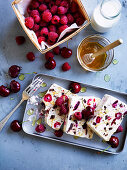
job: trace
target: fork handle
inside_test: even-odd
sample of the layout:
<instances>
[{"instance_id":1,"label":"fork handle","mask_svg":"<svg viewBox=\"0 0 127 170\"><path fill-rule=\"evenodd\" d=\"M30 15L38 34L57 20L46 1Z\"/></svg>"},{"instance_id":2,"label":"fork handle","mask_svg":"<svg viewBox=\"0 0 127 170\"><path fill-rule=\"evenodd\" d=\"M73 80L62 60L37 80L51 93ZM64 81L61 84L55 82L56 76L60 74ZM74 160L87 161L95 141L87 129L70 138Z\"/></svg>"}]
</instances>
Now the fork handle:
<instances>
[{"instance_id":1,"label":"fork handle","mask_svg":"<svg viewBox=\"0 0 127 170\"><path fill-rule=\"evenodd\" d=\"M8 120L16 110L22 103L24 100L23 98L16 107L3 119L0 123L0 132Z\"/></svg>"}]
</instances>

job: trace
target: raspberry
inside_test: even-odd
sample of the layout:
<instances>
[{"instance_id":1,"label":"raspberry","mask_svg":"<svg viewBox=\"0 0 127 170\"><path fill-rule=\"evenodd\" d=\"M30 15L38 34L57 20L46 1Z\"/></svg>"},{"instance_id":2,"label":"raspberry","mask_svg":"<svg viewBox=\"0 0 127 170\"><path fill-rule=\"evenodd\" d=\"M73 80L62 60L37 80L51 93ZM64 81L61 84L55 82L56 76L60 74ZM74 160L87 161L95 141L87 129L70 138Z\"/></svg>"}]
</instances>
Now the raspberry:
<instances>
[{"instance_id":1,"label":"raspberry","mask_svg":"<svg viewBox=\"0 0 127 170\"><path fill-rule=\"evenodd\" d=\"M62 6L68 9L69 8L69 4L67 0L63 0L60 4L60 6Z\"/></svg>"},{"instance_id":2,"label":"raspberry","mask_svg":"<svg viewBox=\"0 0 127 170\"><path fill-rule=\"evenodd\" d=\"M44 0L46 4L47 3L48 3L52 0Z\"/></svg>"},{"instance_id":3,"label":"raspberry","mask_svg":"<svg viewBox=\"0 0 127 170\"><path fill-rule=\"evenodd\" d=\"M70 4L70 9L72 13L74 13L78 11L78 6L76 2L72 1L71 6Z\"/></svg>"},{"instance_id":4,"label":"raspberry","mask_svg":"<svg viewBox=\"0 0 127 170\"><path fill-rule=\"evenodd\" d=\"M73 14L73 15L75 19L76 19L82 16L82 15L79 11Z\"/></svg>"},{"instance_id":5,"label":"raspberry","mask_svg":"<svg viewBox=\"0 0 127 170\"><path fill-rule=\"evenodd\" d=\"M35 23L39 23L41 19L39 15L34 15L33 18Z\"/></svg>"},{"instance_id":6,"label":"raspberry","mask_svg":"<svg viewBox=\"0 0 127 170\"><path fill-rule=\"evenodd\" d=\"M76 19L76 23L79 27L80 26L84 23L84 18L82 17L80 17Z\"/></svg>"},{"instance_id":7,"label":"raspberry","mask_svg":"<svg viewBox=\"0 0 127 170\"><path fill-rule=\"evenodd\" d=\"M46 10L47 8L48 7L44 4L41 4L39 7L39 11L42 12Z\"/></svg>"},{"instance_id":8,"label":"raspberry","mask_svg":"<svg viewBox=\"0 0 127 170\"><path fill-rule=\"evenodd\" d=\"M55 55L51 52L47 52L45 55L46 60L50 59L48 58L53 58L54 56Z\"/></svg>"},{"instance_id":9,"label":"raspberry","mask_svg":"<svg viewBox=\"0 0 127 170\"><path fill-rule=\"evenodd\" d=\"M56 41L52 41L48 39L47 42L50 46L51 45L55 44Z\"/></svg>"},{"instance_id":10,"label":"raspberry","mask_svg":"<svg viewBox=\"0 0 127 170\"><path fill-rule=\"evenodd\" d=\"M45 37L41 36L39 37L38 38L38 42L40 45L43 40L45 42L46 41Z\"/></svg>"},{"instance_id":11,"label":"raspberry","mask_svg":"<svg viewBox=\"0 0 127 170\"><path fill-rule=\"evenodd\" d=\"M39 14L38 10L32 10L30 14L31 18L32 17L35 15L39 15Z\"/></svg>"},{"instance_id":12,"label":"raspberry","mask_svg":"<svg viewBox=\"0 0 127 170\"><path fill-rule=\"evenodd\" d=\"M63 131L61 129L59 130L55 130L54 133L55 136L60 137L63 135Z\"/></svg>"},{"instance_id":13,"label":"raspberry","mask_svg":"<svg viewBox=\"0 0 127 170\"><path fill-rule=\"evenodd\" d=\"M38 31L40 27L38 24L34 24L33 31Z\"/></svg>"},{"instance_id":14,"label":"raspberry","mask_svg":"<svg viewBox=\"0 0 127 170\"><path fill-rule=\"evenodd\" d=\"M61 0L56 0L56 5L59 6L60 6Z\"/></svg>"},{"instance_id":15,"label":"raspberry","mask_svg":"<svg viewBox=\"0 0 127 170\"><path fill-rule=\"evenodd\" d=\"M59 55L60 53L60 47L58 46L53 49L54 54Z\"/></svg>"},{"instance_id":16,"label":"raspberry","mask_svg":"<svg viewBox=\"0 0 127 170\"><path fill-rule=\"evenodd\" d=\"M58 37L58 34L54 32L49 32L48 35L49 40L54 42L54 40L55 42Z\"/></svg>"},{"instance_id":17,"label":"raspberry","mask_svg":"<svg viewBox=\"0 0 127 170\"><path fill-rule=\"evenodd\" d=\"M62 6L61 6L59 7L58 8L58 14L61 15L65 14L67 12L67 8L66 8Z\"/></svg>"},{"instance_id":18,"label":"raspberry","mask_svg":"<svg viewBox=\"0 0 127 170\"><path fill-rule=\"evenodd\" d=\"M53 22L51 23L55 25L58 24L60 21L60 17L56 15L55 14L52 18L51 22Z\"/></svg>"},{"instance_id":19,"label":"raspberry","mask_svg":"<svg viewBox=\"0 0 127 170\"><path fill-rule=\"evenodd\" d=\"M61 106L64 102L64 100L62 96L60 97L58 97L55 103L56 106Z\"/></svg>"},{"instance_id":20,"label":"raspberry","mask_svg":"<svg viewBox=\"0 0 127 170\"><path fill-rule=\"evenodd\" d=\"M44 101L47 102L51 102L52 100L52 96L50 94L46 94L44 97Z\"/></svg>"},{"instance_id":21,"label":"raspberry","mask_svg":"<svg viewBox=\"0 0 127 170\"><path fill-rule=\"evenodd\" d=\"M64 25L67 25L68 21L68 19L64 14L62 17L61 15L60 23Z\"/></svg>"},{"instance_id":22,"label":"raspberry","mask_svg":"<svg viewBox=\"0 0 127 170\"><path fill-rule=\"evenodd\" d=\"M28 52L26 56L29 61L34 61L35 60L35 56L33 52L29 52L29 54Z\"/></svg>"},{"instance_id":23,"label":"raspberry","mask_svg":"<svg viewBox=\"0 0 127 170\"><path fill-rule=\"evenodd\" d=\"M73 16L69 13L70 14L67 14L68 23L72 24L74 21L74 20Z\"/></svg>"},{"instance_id":24,"label":"raspberry","mask_svg":"<svg viewBox=\"0 0 127 170\"><path fill-rule=\"evenodd\" d=\"M38 30L39 31L35 31L35 33L37 37L37 39L40 35L40 31Z\"/></svg>"},{"instance_id":25,"label":"raspberry","mask_svg":"<svg viewBox=\"0 0 127 170\"><path fill-rule=\"evenodd\" d=\"M41 29L41 30L40 34L45 37L46 36L48 35L48 28L44 27Z\"/></svg>"},{"instance_id":26,"label":"raspberry","mask_svg":"<svg viewBox=\"0 0 127 170\"><path fill-rule=\"evenodd\" d=\"M68 110L64 104L62 104L60 108L60 115L64 115L62 114L66 115L68 112Z\"/></svg>"},{"instance_id":27,"label":"raspberry","mask_svg":"<svg viewBox=\"0 0 127 170\"><path fill-rule=\"evenodd\" d=\"M42 3L45 1L43 0L37 0Z\"/></svg>"},{"instance_id":28,"label":"raspberry","mask_svg":"<svg viewBox=\"0 0 127 170\"><path fill-rule=\"evenodd\" d=\"M33 8L30 4L27 8L27 13L30 15Z\"/></svg>"},{"instance_id":29,"label":"raspberry","mask_svg":"<svg viewBox=\"0 0 127 170\"><path fill-rule=\"evenodd\" d=\"M31 1L33 2L31 4L34 9L38 8L39 6L39 2L35 1Z\"/></svg>"},{"instance_id":30,"label":"raspberry","mask_svg":"<svg viewBox=\"0 0 127 170\"><path fill-rule=\"evenodd\" d=\"M47 26L47 22L46 22L42 20L40 22L40 26L42 27L46 27Z\"/></svg>"},{"instance_id":31,"label":"raspberry","mask_svg":"<svg viewBox=\"0 0 127 170\"><path fill-rule=\"evenodd\" d=\"M39 124L41 125L37 125L36 129L35 127L36 132L40 133L44 132L46 128L45 127L43 124Z\"/></svg>"},{"instance_id":32,"label":"raspberry","mask_svg":"<svg viewBox=\"0 0 127 170\"><path fill-rule=\"evenodd\" d=\"M68 97L65 95L60 96L63 98L64 102L64 103L68 102L69 98L68 100Z\"/></svg>"},{"instance_id":33,"label":"raspberry","mask_svg":"<svg viewBox=\"0 0 127 170\"><path fill-rule=\"evenodd\" d=\"M71 67L68 62L65 62L62 66L62 70L65 71L67 71L71 69Z\"/></svg>"},{"instance_id":34,"label":"raspberry","mask_svg":"<svg viewBox=\"0 0 127 170\"><path fill-rule=\"evenodd\" d=\"M50 32L56 32L56 27L53 25L51 25L48 27L49 31Z\"/></svg>"},{"instance_id":35,"label":"raspberry","mask_svg":"<svg viewBox=\"0 0 127 170\"><path fill-rule=\"evenodd\" d=\"M47 11L44 11L42 14L42 20L46 22L47 22L51 21L52 17L52 16L51 12Z\"/></svg>"},{"instance_id":36,"label":"raspberry","mask_svg":"<svg viewBox=\"0 0 127 170\"><path fill-rule=\"evenodd\" d=\"M58 30L59 34L60 34L67 28L69 27L67 25L63 25L59 27Z\"/></svg>"},{"instance_id":37,"label":"raspberry","mask_svg":"<svg viewBox=\"0 0 127 170\"><path fill-rule=\"evenodd\" d=\"M16 42L18 45L22 45L25 41L25 40L24 36L17 36L16 38Z\"/></svg>"},{"instance_id":38,"label":"raspberry","mask_svg":"<svg viewBox=\"0 0 127 170\"><path fill-rule=\"evenodd\" d=\"M27 28L32 29L34 25L34 21L32 17L29 17L25 18L25 23L26 27L29 27Z\"/></svg>"},{"instance_id":39,"label":"raspberry","mask_svg":"<svg viewBox=\"0 0 127 170\"><path fill-rule=\"evenodd\" d=\"M49 5L48 3L50 9L53 8L51 7L55 5L55 2L54 1L50 1Z\"/></svg>"},{"instance_id":40,"label":"raspberry","mask_svg":"<svg viewBox=\"0 0 127 170\"><path fill-rule=\"evenodd\" d=\"M53 6L52 6L50 10L52 14L56 14L57 12L57 8L59 8L55 5Z\"/></svg>"},{"instance_id":41,"label":"raspberry","mask_svg":"<svg viewBox=\"0 0 127 170\"><path fill-rule=\"evenodd\" d=\"M77 120L81 120L82 118L82 113L80 112L75 112L74 115Z\"/></svg>"}]
</instances>

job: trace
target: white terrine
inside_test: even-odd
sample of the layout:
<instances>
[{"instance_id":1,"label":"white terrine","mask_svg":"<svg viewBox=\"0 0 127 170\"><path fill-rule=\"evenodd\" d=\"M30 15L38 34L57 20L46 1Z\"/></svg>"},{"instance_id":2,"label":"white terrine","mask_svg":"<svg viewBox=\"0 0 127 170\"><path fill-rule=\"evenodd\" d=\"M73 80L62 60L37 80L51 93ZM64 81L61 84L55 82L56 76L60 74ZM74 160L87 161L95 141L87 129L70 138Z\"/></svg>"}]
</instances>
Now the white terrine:
<instances>
[{"instance_id":1,"label":"white terrine","mask_svg":"<svg viewBox=\"0 0 127 170\"><path fill-rule=\"evenodd\" d=\"M56 130L59 130L61 127L65 119L65 116L67 115L60 115L59 112L60 108L59 107L55 107L55 102L57 98L63 95L69 96L68 97L68 98L72 96L76 96L77 95L73 94L68 90L67 90L60 86L56 84L52 84L51 87L50 87L45 95L42 100L45 105L45 122L52 128ZM44 99L47 94L51 95L51 99L52 98L50 102L44 100Z\"/></svg>"},{"instance_id":2,"label":"white terrine","mask_svg":"<svg viewBox=\"0 0 127 170\"><path fill-rule=\"evenodd\" d=\"M116 98L112 96L106 94L101 101L95 111L94 116L95 114L94 118L93 118L87 122L87 125L99 136L106 141L109 141L114 132L116 132L117 129L120 125L122 121L127 110L127 105Z\"/></svg>"},{"instance_id":3,"label":"white terrine","mask_svg":"<svg viewBox=\"0 0 127 170\"><path fill-rule=\"evenodd\" d=\"M69 112L67 116L66 117L64 125L64 132L68 134L73 135L80 137L82 137L90 139L93 137L93 131L87 126L86 121L83 117L81 120L77 120L74 115L76 111L77 112L81 112L82 114L82 110L83 110L88 106L90 106L94 110L100 101L100 99L95 97L81 96L75 96L77 97L73 97L69 99Z\"/></svg>"}]
</instances>

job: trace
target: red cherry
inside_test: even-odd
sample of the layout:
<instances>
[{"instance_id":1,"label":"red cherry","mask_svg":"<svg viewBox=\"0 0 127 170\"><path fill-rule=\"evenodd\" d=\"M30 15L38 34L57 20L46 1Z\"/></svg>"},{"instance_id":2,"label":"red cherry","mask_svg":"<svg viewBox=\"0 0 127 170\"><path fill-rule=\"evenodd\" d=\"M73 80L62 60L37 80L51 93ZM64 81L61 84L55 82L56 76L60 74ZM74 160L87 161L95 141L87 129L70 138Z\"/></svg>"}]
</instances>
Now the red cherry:
<instances>
[{"instance_id":1,"label":"red cherry","mask_svg":"<svg viewBox=\"0 0 127 170\"><path fill-rule=\"evenodd\" d=\"M21 122L17 121L19 120L16 120L12 121L12 122L10 126L11 129L15 132L19 132L22 128Z\"/></svg>"},{"instance_id":2,"label":"red cherry","mask_svg":"<svg viewBox=\"0 0 127 170\"><path fill-rule=\"evenodd\" d=\"M50 94L46 94L44 97L44 101L48 102L52 101L52 96Z\"/></svg>"},{"instance_id":3,"label":"red cherry","mask_svg":"<svg viewBox=\"0 0 127 170\"><path fill-rule=\"evenodd\" d=\"M10 92L10 90L6 87L2 85L0 87L0 96L5 97L9 96Z\"/></svg>"},{"instance_id":4,"label":"red cherry","mask_svg":"<svg viewBox=\"0 0 127 170\"><path fill-rule=\"evenodd\" d=\"M69 89L70 89L72 93L79 93L81 89L81 87L79 83L71 83L69 87Z\"/></svg>"},{"instance_id":5,"label":"red cherry","mask_svg":"<svg viewBox=\"0 0 127 170\"><path fill-rule=\"evenodd\" d=\"M36 132L40 133L44 132L46 128L45 127L43 124L39 124L41 125L37 125L36 129L35 127Z\"/></svg>"},{"instance_id":6,"label":"red cherry","mask_svg":"<svg viewBox=\"0 0 127 170\"><path fill-rule=\"evenodd\" d=\"M35 60L35 56L33 52L29 52L29 54L28 52L26 56L29 61L34 61Z\"/></svg>"},{"instance_id":7,"label":"red cherry","mask_svg":"<svg viewBox=\"0 0 127 170\"><path fill-rule=\"evenodd\" d=\"M72 50L65 47L64 46L61 50L61 56L65 58L69 58L72 54Z\"/></svg>"},{"instance_id":8,"label":"red cherry","mask_svg":"<svg viewBox=\"0 0 127 170\"><path fill-rule=\"evenodd\" d=\"M109 141L108 143L110 144L112 148L117 148L119 144L119 140L118 137L112 136Z\"/></svg>"},{"instance_id":9,"label":"red cherry","mask_svg":"<svg viewBox=\"0 0 127 170\"><path fill-rule=\"evenodd\" d=\"M9 68L8 73L12 78L16 78L18 75L21 69L22 68L16 65L13 65Z\"/></svg>"},{"instance_id":10,"label":"red cherry","mask_svg":"<svg viewBox=\"0 0 127 170\"><path fill-rule=\"evenodd\" d=\"M55 136L60 137L63 135L63 131L61 129L59 130L55 130L54 133Z\"/></svg>"},{"instance_id":11,"label":"red cherry","mask_svg":"<svg viewBox=\"0 0 127 170\"><path fill-rule=\"evenodd\" d=\"M12 80L10 84L10 88L12 92L16 93L20 91L20 86L19 82L18 82L14 80Z\"/></svg>"},{"instance_id":12,"label":"red cherry","mask_svg":"<svg viewBox=\"0 0 127 170\"><path fill-rule=\"evenodd\" d=\"M46 68L50 70L54 69L56 67L56 63L54 59L52 58L50 58L46 61L45 66Z\"/></svg>"},{"instance_id":13,"label":"red cherry","mask_svg":"<svg viewBox=\"0 0 127 170\"><path fill-rule=\"evenodd\" d=\"M82 114L83 118L87 120L93 116L94 114L94 110L91 108L93 107L87 106L86 109L82 110Z\"/></svg>"},{"instance_id":14,"label":"red cherry","mask_svg":"<svg viewBox=\"0 0 127 170\"><path fill-rule=\"evenodd\" d=\"M57 128L62 124L60 122L56 122L54 125L55 128Z\"/></svg>"},{"instance_id":15,"label":"red cherry","mask_svg":"<svg viewBox=\"0 0 127 170\"><path fill-rule=\"evenodd\" d=\"M82 113L80 112L75 112L74 115L77 120L81 120L82 118Z\"/></svg>"}]
</instances>

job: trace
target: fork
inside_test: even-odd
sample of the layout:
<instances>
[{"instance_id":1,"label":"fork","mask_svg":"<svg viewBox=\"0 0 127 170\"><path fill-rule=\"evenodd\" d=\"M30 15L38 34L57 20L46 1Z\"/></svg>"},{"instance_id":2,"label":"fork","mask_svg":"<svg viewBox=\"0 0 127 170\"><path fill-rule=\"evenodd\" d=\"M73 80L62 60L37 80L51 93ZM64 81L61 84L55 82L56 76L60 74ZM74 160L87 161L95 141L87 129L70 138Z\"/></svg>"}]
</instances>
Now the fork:
<instances>
[{"instance_id":1,"label":"fork","mask_svg":"<svg viewBox=\"0 0 127 170\"><path fill-rule=\"evenodd\" d=\"M43 82L43 78L42 80L41 76L38 76L28 87L24 90L22 94L22 98L18 105L0 122L0 131L1 131L8 120L16 110L23 102L23 101L27 100L36 92Z\"/></svg>"}]
</instances>

